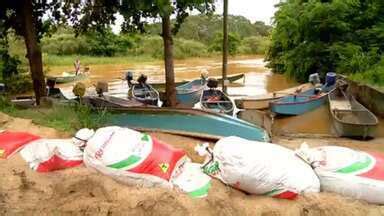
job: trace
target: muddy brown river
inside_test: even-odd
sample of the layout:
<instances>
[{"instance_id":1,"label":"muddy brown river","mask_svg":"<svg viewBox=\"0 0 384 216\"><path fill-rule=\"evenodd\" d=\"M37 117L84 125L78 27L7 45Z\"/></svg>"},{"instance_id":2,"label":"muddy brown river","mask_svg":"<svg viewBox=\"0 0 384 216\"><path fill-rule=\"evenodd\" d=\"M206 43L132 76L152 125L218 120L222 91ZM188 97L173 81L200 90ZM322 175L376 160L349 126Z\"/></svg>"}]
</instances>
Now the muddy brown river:
<instances>
[{"instance_id":1,"label":"muddy brown river","mask_svg":"<svg viewBox=\"0 0 384 216\"><path fill-rule=\"evenodd\" d=\"M228 94L235 97L246 96L255 96L292 87L298 84L285 76L271 73L265 66L263 58L251 56L252 57L245 57L233 58L229 60L228 74L245 73L245 79L239 80L228 89ZM331 118L327 105L325 105L313 111L298 116L279 118L275 119L273 128L275 132L283 134L296 133L307 133L335 135L332 125ZM120 79L127 70L132 71L137 78L142 73L148 76L149 81L164 81L164 66L162 60L148 63L139 62L136 64L90 65L91 75L89 80L89 84L93 84L99 81L110 81ZM221 58L195 58L197 59L175 60L175 70L176 80L181 80L198 78L202 70L207 70L211 76L217 76L221 75ZM252 119L259 119L253 115L259 115L260 114L249 112L240 114L239 116L254 123L260 123ZM59 74L64 71L73 70L71 66L67 67L51 67L51 74ZM377 135L384 138L384 119L380 119L380 123Z\"/></svg>"}]
</instances>

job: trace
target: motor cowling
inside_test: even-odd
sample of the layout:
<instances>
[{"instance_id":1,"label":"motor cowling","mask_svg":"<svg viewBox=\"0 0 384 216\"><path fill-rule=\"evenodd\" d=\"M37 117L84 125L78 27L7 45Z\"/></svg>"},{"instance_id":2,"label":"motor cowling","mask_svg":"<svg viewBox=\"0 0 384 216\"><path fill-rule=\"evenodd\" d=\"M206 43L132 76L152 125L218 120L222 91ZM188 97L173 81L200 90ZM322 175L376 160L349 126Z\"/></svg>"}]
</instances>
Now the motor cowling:
<instances>
[{"instance_id":1,"label":"motor cowling","mask_svg":"<svg viewBox=\"0 0 384 216\"><path fill-rule=\"evenodd\" d=\"M214 78L209 78L207 82L207 86L210 88L217 88L218 86L218 80Z\"/></svg>"}]
</instances>

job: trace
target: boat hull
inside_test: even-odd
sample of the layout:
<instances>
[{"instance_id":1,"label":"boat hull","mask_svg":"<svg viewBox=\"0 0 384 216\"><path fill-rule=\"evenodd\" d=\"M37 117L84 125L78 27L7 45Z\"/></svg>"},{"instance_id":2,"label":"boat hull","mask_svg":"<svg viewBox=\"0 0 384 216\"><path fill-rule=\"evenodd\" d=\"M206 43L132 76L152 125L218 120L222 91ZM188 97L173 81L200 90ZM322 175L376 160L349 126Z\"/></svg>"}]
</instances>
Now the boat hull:
<instances>
[{"instance_id":1,"label":"boat hull","mask_svg":"<svg viewBox=\"0 0 384 216\"><path fill-rule=\"evenodd\" d=\"M201 100L200 99L200 98L205 87L205 85L204 80L198 79L197 79L176 88L176 98L178 102L179 103L187 107L192 107Z\"/></svg>"},{"instance_id":2,"label":"boat hull","mask_svg":"<svg viewBox=\"0 0 384 216\"><path fill-rule=\"evenodd\" d=\"M80 74L76 76L60 76L54 77L56 76L50 76L46 78L50 78L55 79L56 83L59 84L72 82L77 81L83 80L87 78L89 76L85 74Z\"/></svg>"},{"instance_id":3,"label":"boat hull","mask_svg":"<svg viewBox=\"0 0 384 216\"><path fill-rule=\"evenodd\" d=\"M333 119L333 124L335 129L338 136L345 137L358 138L365 139L374 138L376 135L377 127L375 126L361 125L355 125L345 124Z\"/></svg>"},{"instance_id":4,"label":"boat hull","mask_svg":"<svg viewBox=\"0 0 384 216\"><path fill-rule=\"evenodd\" d=\"M366 108L362 105L351 95L349 95L345 92L340 87L331 92L328 96L329 102L329 107L332 117L332 121L336 132L339 136L363 139L374 138L376 134L377 124L378 126L378 120L376 116Z\"/></svg>"},{"instance_id":5,"label":"boat hull","mask_svg":"<svg viewBox=\"0 0 384 216\"><path fill-rule=\"evenodd\" d=\"M273 102L270 103L271 111L277 114L284 115L300 115L310 111L314 110L323 105L326 101L326 95L323 97L306 102L301 102L285 104L276 104Z\"/></svg>"},{"instance_id":6,"label":"boat hull","mask_svg":"<svg viewBox=\"0 0 384 216\"><path fill-rule=\"evenodd\" d=\"M327 100L327 96L330 91L334 89L334 86L323 86L322 88L323 94L316 97L315 88L310 89L301 93L297 95L292 95L284 97L276 101L270 103L270 108L273 113L280 115L300 115L305 113L316 109L323 105Z\"/></svg>"},{"instance_id":7,"label":"boat hull","mask_svg":"<svg viewBox=\"0 0 384 216\"><path fill-rule=\"evenodd\" d=\"M133 99L124 99L116 97L110 96L105 96L101 97L95 96L86 96L88 97L84 97L82 102L89 106L93 107L94 108L119 108L136 107L147 106L147 105L137 101Z\"/></svg>"},{"instance_id":8,"label":"boat hull","mask_svg":"<svg viewBox=\"0 0 384 216\"><path fill-rule=\"evenodd\" d=\"M273 102L278 100L285 96L293 94L300 88L302 92L314 87L310 84L308 83L298 86L294 87L274 92L259 96L251 97L246 97L235 99L235 103L238 108L243 109L258 109L256 110L268 109L269 107L270 102Z\"/></svg>"},{"instance_id":9,"label":"boat hull","mask_svg":"<svg viewBox=\"0 0 384 216\"><path fill-rule=\"evenodd\" d=\"M114 125L131 128L144 131L154 131L170 133L210 139L218 139L229 136L237 136L248 139L266 142L270 140L267 132L263 129L250 123L222 114L192 109L151 108L128 108L124 109L113 109L107 121L106 125Z\"/></svg>"}]
</instances>

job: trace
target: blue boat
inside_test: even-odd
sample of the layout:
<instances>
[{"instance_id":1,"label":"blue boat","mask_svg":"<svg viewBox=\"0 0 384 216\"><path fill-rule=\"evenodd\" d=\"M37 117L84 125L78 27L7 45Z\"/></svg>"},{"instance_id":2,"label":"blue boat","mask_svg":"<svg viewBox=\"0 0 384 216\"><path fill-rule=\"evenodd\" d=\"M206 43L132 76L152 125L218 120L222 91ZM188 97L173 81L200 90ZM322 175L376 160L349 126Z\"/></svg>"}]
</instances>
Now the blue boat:
<instances>
[{"instance_id":1,"label":"blue boat","mask_svg":"<svg viewBox=\"0 0 384 216\"><path fill-rule=\"evenodd\" d=\"M282 98L269 104L271 111L277 114L284 115L299 115L304 113L315 109L321 106L326 102L328 93L330 90L334 89L334 86L329 86L323 85L320 90L317 88L312 88L296 95L290 95Z\"/></svg>"},{"instance_id":2,"label":"blue boat","mask_svg":"<svg viewBox=\"0 0 384 216\"><path fill-rule=\"evenodd\" d=\"M176 87L176 98L179 103L184 105L188 107L192 107L201 100L200 99L200 98L203 91L205 87L205 80L201 79L197 79L183 85Z\"/></svg>"},{"instance_id":3,"label":"blue boat","mask_svg":"<svg viewBox=\"0 0 384 216\"><path fill-rule=\"evenodd\" d=\"M132 108L112 109L108 109L111 111L104 125L115 125L125 127L127 127L141 131L145 131L162 132L189 136L215 140L229 136L238 136L247 139L266 142L270 141L268 133L263 129L255 125L239 119L228 116L223 114L200 110L185 108L168 108L146 107L130 107Z\"/></svg>"}]
</instances>

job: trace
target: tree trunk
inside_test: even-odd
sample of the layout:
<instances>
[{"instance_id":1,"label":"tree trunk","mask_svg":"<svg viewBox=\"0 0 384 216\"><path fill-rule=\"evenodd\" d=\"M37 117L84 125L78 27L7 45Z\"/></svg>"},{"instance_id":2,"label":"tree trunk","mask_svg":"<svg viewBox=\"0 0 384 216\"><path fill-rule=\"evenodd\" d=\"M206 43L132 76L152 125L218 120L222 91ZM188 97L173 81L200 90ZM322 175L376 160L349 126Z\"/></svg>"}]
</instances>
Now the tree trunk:
<instances>
[{"instance_id":1,"label":"tree trunk","mask_svg":"<svg viewBox=\"0 0 384 216\"><path fill-rule=\"evenodd\" d=\"M33 22L36 20L33 16L32 0L25 0L22 6L23 15L24 33L24 40L26 45L27 53L27 57L29 61L31 76L37 104L40 105L40 99L46 95L46 89L44 76L43 72L42 55L41 49L38 43L35 23Z\"/></svg>"},{"instance_id":2,"label":"tree trunk","mask_svg":"<svg viewBox=\"0 0 384 216\"><path fill-rule=\"evenodd\" d=\"M170 17L171 16L167 15L166 16L162 18L162 34L164 45L164 59L165 67L166 89L166 99L165 106L170 107L175 107L177 103L176 99L175 78L174 72L173 55L173 43L171 31L171 24Z\"/></svg>"}]
</instances>

